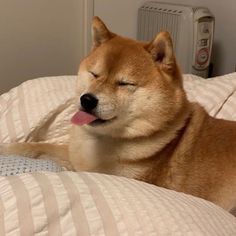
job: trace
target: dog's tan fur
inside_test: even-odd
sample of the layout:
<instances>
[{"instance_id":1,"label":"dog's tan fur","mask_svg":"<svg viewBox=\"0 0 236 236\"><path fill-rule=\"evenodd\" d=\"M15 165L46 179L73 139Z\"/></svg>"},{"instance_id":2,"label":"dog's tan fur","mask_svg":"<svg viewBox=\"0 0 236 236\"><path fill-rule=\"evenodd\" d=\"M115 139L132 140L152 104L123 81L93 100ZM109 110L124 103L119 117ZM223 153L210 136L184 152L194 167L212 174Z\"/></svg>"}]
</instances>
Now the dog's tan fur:
<instances>
[{"instance_id":1,"label":"dog's tan fur","mask_svg":"<svg viewBox=\"0 0 236 236\"><path fill-rule=\"evenodd\" d=\"M94 46L92 52L82 61L79 71L77 91L79 105L79 97L85 93L92 93L100 100L94 112L100 118L108 121L99 125L72 126L69 146L59 146L47 144L13 144L2 146L0 152L7 153L31 154L32 158L42 154L48 154L59 157L58 159L71 165L74 170L93 171L130 177L160 186L194 195L211 201L229 210L235 206L236 200L236 123L210 117L200 105L191 103L187 100L182 84L182 78L175 59L170 35L166 32L159 33L151 43L143 43L122 37L110 32L101 20L95 16L93 23L93 30Z\"/></svg>"}]
</instances>

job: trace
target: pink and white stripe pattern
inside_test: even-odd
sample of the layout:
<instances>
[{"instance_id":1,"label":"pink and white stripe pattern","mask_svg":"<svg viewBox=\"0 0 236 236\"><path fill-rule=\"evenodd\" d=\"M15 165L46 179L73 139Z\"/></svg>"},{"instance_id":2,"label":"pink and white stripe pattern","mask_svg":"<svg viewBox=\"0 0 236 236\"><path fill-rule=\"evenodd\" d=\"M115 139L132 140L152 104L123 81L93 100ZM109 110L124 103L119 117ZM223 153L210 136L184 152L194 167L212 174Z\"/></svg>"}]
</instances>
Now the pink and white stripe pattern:
<instances>
[{"instance_id":1,"label":"pink and white stripe pattern","mask_svg":"<svg viewBox=\"0 0 236 236\"><path fill-rule=\"evenodd\" d=\"M70 117L76 109L74 100L75 94L75 90L76 76L60 76L58 77L49 77L30 80L0 96L0 142L16 142L35 141L62 142L67 139Z\"/></svg>"},{"instance_id":2,"label":"pink and white stripe pattern","mask_svg":"<svg viewBox=\"0 0 236 236\"><path fill-rule=\"evenodd\" d=\"M184 86L188 96L189 100L196 101L202 105L208 111L210 115L217 118L221 118L231 120L236 120L236 73L226 75L208 79L204 79L193 75L184 75Z\"/></svg>"},{"instance_id":3,"label":"pink and white stripe pattern","mask_svg":"<svg viewBox=\"0 0 236 236\"><path fill-rule=\"evenodd\" d=\"M20 235L24 236L31 235L79 235L84 236L91 235L95 236L102 235L112 236L125 235L154 235L204 235L225 236L236 235L236 218L222 209L207 201L184 194L161 188L141 182L125 178L92 173L74 173L70 172L52 173L45 173L24 174L19 176L5 177L0 177L0 235Z\"/></svg>"}]
</instances>

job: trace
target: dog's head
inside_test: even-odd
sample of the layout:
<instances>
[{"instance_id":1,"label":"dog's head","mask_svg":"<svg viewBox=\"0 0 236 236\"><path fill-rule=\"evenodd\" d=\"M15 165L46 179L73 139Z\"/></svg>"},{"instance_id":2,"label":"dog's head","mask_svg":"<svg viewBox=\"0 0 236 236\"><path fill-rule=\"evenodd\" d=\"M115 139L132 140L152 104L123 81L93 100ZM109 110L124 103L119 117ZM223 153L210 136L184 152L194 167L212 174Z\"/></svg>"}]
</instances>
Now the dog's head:
<instances>
[{"instance_id":1,"label":"dog's head","mask_svg":"<svg viewBox=\"0 0 236 236\"><path fill-rule=\"evenodd\" d=\"M137 137L149 135L163 129L173 121L183 109L186 100L182 85L182 79L174 55L171 37L168 32L162 32L157 35L154 40L148 43L140 42L122 37L110 32L102 21L97 16L92 21L93 43L93 48L91 52L82 62L79 69L77 91L79 99L79 112L73 117L72 122L81 125L95 133L117 137Z\"/></svg>"}]
</instances>

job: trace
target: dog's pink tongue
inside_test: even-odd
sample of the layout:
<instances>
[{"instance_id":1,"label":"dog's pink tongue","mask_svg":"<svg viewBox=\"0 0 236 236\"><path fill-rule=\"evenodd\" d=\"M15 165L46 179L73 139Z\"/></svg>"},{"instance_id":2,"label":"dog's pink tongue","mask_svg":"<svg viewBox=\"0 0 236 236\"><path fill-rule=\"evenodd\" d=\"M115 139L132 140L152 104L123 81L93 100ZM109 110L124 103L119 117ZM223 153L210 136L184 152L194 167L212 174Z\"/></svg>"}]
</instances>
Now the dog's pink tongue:
<instances>
[{"instance_id":1,"label":"dog's pink tongue","mask_svg":"<svg viewBox=\"0 0 236 236\"><path fill-rule=\"evenodd\" d=\"M71 120L71 121L73 124L82 126L83 125L88 124L98 119L97 117L91 114L87 113L83 111L78 111L80 112L75 113Z\"/></svg>"}]
</instances>

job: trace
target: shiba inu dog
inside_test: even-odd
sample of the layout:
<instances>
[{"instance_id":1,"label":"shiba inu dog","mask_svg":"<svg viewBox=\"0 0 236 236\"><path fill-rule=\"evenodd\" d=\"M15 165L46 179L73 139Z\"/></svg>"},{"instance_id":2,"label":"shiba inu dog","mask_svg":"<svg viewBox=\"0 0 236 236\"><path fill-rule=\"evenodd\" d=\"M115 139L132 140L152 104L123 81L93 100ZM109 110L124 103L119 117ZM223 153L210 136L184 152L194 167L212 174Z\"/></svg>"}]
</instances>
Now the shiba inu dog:
<instances>
[{"instance_id":1,"label":"shiba inu dog","mask_svg":"<svg viewBox=\"0 0 236 236\"><path fill-rule=\"evenodd\" d=\"M229 210L235 206L236 200L236 122L211 118L200 105L188 101L183 89L181 73L176 62L170 35L166 32L161 32L150 42L146 43L133 40L119 36L109 31L105 25L99 18L95 17L92 24L93 40L93 49L80 65L78 76L77 92L78 111L72 118L73 126L71 130L69 145L58 145L30 143L2 145L0 149L1 153L11 153L24 154L35 158L43 154L54 156L68 164L69 168L78 171L92 171L123 176L140 180L163 187L190 194L209 200Z\"/></svg>"}]
</instances>

